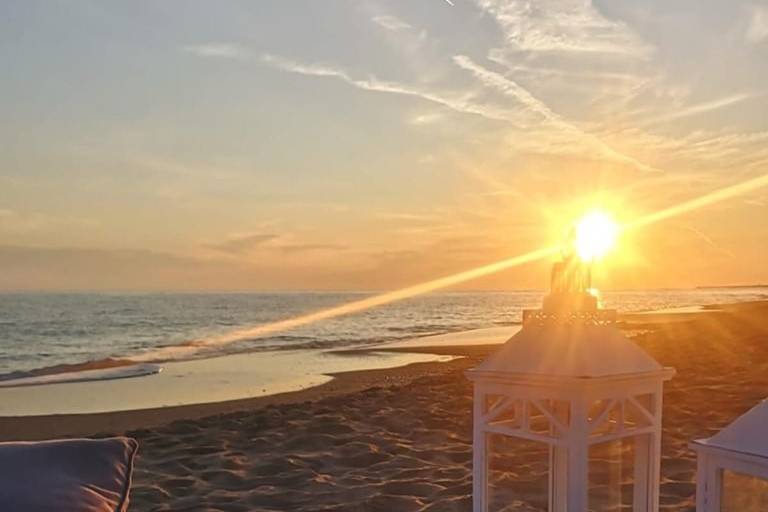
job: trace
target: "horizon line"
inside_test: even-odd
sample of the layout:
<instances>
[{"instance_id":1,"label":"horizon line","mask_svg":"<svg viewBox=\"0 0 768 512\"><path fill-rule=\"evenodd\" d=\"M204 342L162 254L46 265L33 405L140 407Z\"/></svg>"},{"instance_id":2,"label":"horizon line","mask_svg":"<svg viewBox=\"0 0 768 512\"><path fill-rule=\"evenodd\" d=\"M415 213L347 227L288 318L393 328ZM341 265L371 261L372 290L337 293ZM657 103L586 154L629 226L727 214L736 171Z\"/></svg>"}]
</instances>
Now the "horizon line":
<instances>
[{"instance_id":1,"label":"horizon line","mask_svg":"<svg viewBox=\"0 0 768 512\"><path fill-rule=\"evenodd\" d=\"M64 288L60 289L40 288L18 288L0 289L0 294L46 294L102 294L185 294L189 293L210 294L302 294L365 294L387 292L387 288L349 289L320 288L316 289L271 289L249 288L167 288L163 289L141 288L132 289ZM750 284L708 284L685 286L663 286L643 288L626 287L604 288L595 288L601 292L671 291L676 290L686 291L716 289L735 289L768 288L768 283L754 283ZM428 293L433 295L446 294L477 293L545 293L549 290L543 288L490 288L486 289L462 289L434 291Z\"/></svg>"}]
</instances>

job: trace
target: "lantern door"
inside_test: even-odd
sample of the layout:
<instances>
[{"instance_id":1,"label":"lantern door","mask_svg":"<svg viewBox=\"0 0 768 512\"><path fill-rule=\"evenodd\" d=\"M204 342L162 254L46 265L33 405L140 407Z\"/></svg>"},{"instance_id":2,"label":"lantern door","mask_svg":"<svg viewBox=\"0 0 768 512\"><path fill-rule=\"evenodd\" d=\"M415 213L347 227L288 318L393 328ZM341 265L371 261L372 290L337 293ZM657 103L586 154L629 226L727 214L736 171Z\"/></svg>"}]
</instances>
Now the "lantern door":
<instances>
[{"instance_id":1,"label":"lantern door","mask_svg":"<svg viewBox=\"0 0 768 512\"><path fill-rule=\"evenodd\" d=\"M567 388L559 390L478 384L475 389L474 466L474 512L481 512L568 512L572 510L598 512L620 511L651 512L657 510L661 415L661 386L657 383L629 388L624 394L605 395L594 389Z\"/></svg>"},{"instance_id":2,"label":"lantern door","mask_svg":"<svg viewBox=\"0 0 768 512\"><path fill-rule=\"evenodd\" d=\"M557 493L565 493L567 464L566 443L570 426L570 402L562 398L513 387L478 385L475 390L474 433L474 511L479 512L548 512L554 510L553 504L558 502Z\"/></svg>"}]
</instances>

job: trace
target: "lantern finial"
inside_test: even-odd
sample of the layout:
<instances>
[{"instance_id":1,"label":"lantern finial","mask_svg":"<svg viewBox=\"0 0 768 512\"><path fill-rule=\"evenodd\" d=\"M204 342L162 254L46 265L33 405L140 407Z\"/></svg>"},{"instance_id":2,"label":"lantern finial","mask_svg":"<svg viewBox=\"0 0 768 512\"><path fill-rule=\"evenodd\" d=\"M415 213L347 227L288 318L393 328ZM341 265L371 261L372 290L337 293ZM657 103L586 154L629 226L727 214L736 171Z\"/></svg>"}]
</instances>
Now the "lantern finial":
<instances>
[{"instance_id":1,"label":"lantern finial","mask_svg":"<svg viewBox=\"0 0 768 512\"><path fill-rule=\"evenodd\" d=\"M602 324L615 322L616 314L615 310L603 310L598 307L597 297L591 293L591 262L583 260L575 251L564 250L561 261L555 262L552 267L550 283L550 293L544 298L542 308L538 310L524 310L523 315L523 325L555 321L564 322L583 321Z\"/></svg>"}]
</instances>

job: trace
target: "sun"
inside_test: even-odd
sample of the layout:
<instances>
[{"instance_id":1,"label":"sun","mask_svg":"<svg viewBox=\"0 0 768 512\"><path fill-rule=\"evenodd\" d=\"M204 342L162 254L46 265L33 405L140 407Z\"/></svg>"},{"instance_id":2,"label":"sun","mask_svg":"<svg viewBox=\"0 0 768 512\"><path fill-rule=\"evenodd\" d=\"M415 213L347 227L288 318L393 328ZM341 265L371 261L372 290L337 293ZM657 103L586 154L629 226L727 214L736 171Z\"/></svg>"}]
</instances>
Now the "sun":
<instances>
[{"instance_id":1,"label":"sun","mask_svg":"<svg viewBox=\"0 0 768 512\"><path fill-rule=\"evenodd\" d=\"M576 252L581 259L586 262L592 262L602 258L615 246L619 231L619 225L608 213L598 210L594 210L587 213L576 222L575 227L573 244Z\"/></svg>"}]
</instances>

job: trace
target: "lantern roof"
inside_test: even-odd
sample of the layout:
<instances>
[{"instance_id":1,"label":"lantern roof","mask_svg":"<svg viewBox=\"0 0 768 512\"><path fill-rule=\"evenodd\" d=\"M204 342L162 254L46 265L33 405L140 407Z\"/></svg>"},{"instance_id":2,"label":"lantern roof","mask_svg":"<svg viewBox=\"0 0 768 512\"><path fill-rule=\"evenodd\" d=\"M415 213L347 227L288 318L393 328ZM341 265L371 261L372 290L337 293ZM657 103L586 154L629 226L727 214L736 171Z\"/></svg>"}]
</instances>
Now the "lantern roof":
<instances>
[{"instance_id":1,"label":"lantern roof","mask_svg":"<svg viewBox=\"0 0 768 512\"><path fill-rule=\"evenodd\" d=\"M708 439L698 441L697 444L714 447L736 452L768 458L768 432L765 428L768 424L768 400L764 400L738 418L718 433Z\"/></svg>"},{"instance_id":2,"label":"lantern roof","mask_svg":"<svg viewBox=\"0 0 768 512\"><path fill-rule=\"evenodd\" d=\"M660 372L665 369L649 355L629 339L615 326L576 321L572 322L549 322L527 325L471 372L477 375L485 373L498 375L507 374L523 374L561 377L594 378L654 372Z\"/></svg>"},{"instance_id":3,"label":"lantern roof","mask_svg":"<svg viewBox=\"0 0 768 512\"><path fill-rule=\"evenodd\" d=\"M574 253L565 253L562 261L553 264L551 279L551 291L544 299L541 309L523 311L523 328L498 350L470 372L473 378L501 378L515 376L535 376L549 378L599 378L655 374L668 379L674 371L664 368L616 327L616 311L600 309L597 299L591 292L591 265L579 260Z\"/></svg>"}]
</instances>

